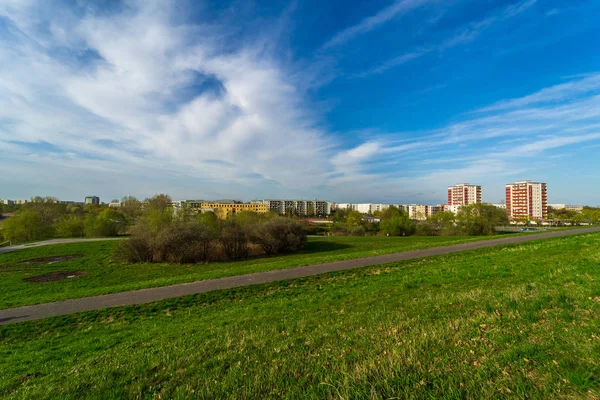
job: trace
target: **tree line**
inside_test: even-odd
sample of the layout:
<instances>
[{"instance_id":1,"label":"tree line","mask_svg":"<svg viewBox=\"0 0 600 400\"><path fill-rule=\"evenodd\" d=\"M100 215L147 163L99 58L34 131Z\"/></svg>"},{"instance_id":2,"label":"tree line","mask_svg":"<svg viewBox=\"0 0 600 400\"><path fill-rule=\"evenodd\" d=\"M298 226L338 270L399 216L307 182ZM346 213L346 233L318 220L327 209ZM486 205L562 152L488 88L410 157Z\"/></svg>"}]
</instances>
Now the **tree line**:
<instances>
[{"instance_id":1,"label":"tree line","mask_svg":"<svg viewBox=\"0 0 600 400\"><path fill-rule=\"evenodd\" d=\"M116 252L117 257L132 263L155 262L184 263L193 263L226 260L238 260L247 258L252 255L266 254L270 255L297 251L302 249L306 242L306 230L295 218L284 217L274 213L264 213L244 212L230 215L222 221L213 211L197 213L184 209L175 212L171 206L159 201L149 201L132 229L130 238L119 245Z\"/></svg>"},{"instance_id":2,"label":"tree line","mask_svg":"<svg viewBox=\"0 0 600 400\"><path fill-rule=\"evenodd\" d=\"M142 212L144 203L132 197L124 197L122 206L118 209L111 208L106 205L80 204L63 204L53 197L38 197L32 198L30 202L19 206L14 212L12 217L4 219L0 231L0 242L7 241L14 243L19 243L54 238L107 237L123 234Z\"/></svg>"},{"instance_id":3,"label":"tree line","mask_svg":"<svg viewBox=\"0 0 600 400\"><path fill-rule=\"evenodd\" d=\"M363 214L354 210L340 209L336 210L332 217L334 222L330 232L334 235L352 235L357 236L382 234L388 236L407 236L411 235L430 236L474 236L491 235L495 233L494 227L507 224L508 220L506 212L492 205L483 203L479 203L462 207L457 214L449 211L439 212L422 221L413 221L407 212L392 205L384 211L376 211L373 215L381 221L374 222L364 218Z\"/></svg>"}]
</instances>

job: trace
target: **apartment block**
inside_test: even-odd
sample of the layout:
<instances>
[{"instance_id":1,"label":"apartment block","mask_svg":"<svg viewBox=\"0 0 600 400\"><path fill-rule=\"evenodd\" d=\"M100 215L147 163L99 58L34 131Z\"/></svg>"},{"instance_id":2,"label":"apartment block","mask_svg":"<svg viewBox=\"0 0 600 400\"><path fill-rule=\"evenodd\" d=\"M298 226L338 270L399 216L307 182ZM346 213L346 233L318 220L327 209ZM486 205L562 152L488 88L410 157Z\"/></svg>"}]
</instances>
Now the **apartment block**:
<instances>
[{"instance_id":1,"label":"apartment block","mask_svg":"<svg viewBox=\"0 0 600 400\"><path fill-rule=\"evenodd\" d=\"M482 202L482 190L481 186L466 183L462 184L458 184L454 186L448 186L448 205L467 205Z\"/></svg>"},{"instance_id":2,"label":"apartment block","mask_svg":"<svg viewBox=\"0 0 600 400\"><path fill-rule=\"evenodd\" d=\"M508 217L512 220L521 219L538 220L547 218L547 188L546 183L537 182L533 182L529 180L524 180L506 185L506 208Z\"/></svg>"},{"instance_id":3,"label":"apartment block","mask_svg":"<svg viewBox=\"0 0 600 400\"><path fill-rule=\"evenodd\" d=\"M294 214L302 216L311 216L315 215L320 216L326 216L331 213L332 203L324 200L255 200L254 202L258 203L262 202L268 209L268 210L282 215L287 214Z\"/></svg>"},{"instance_id":4,"label":"apartment block","mask_svg":"<svg viewBox=\"0 0 600 400\"><path fill-rule=\"evenodd\" d=\"M447 211L452 212L455 214L457 214L460 210L462 207L463 206L459 204L449 205L447 204L443 206L443 211Z\"/></svg>"},{"instance_id":5,"label":"apartment block","mask_svg":"<svg viewBox=\"0 0 600 400\"><path fill-rule=\"evenodd\" d=\"M96 196L89 196L85 197L85 204L90 204L99 205L100 203L100 198Z\"/></svg>"},{"instance_id":6,"label":"apartment block","mask_svg":"<svg viewBox=\"0 0 600 400\"><path fill-rule=\"evenodd\" d=\"M229 215L233 215L242 212L247 211L259 213L265 213L269 211L265 204L244 203L232 202L205 202L200 204L200 211L213 211L218 217L222 219L226 219Z\"/></svg>"},{"instance_id":7,"label":"apartment block","mask_svg":"<svg viewBox=\"0 0 600 400\"><path fill-rule=\"evenodd\" d=\"M416 204L414 205L408 205L408 209L409 217L414 220L418 220L422 221L427 219L430 215L430 211L429 209L430 207L426 205Z\"/></svg>"}]
</instances>

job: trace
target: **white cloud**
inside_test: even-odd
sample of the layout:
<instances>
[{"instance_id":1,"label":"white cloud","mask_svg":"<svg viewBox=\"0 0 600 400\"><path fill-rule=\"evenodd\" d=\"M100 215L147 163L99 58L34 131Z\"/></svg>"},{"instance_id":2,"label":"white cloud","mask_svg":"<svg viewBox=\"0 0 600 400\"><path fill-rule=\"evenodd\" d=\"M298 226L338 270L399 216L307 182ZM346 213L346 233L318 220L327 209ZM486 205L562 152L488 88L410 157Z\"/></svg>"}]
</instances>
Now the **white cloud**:
<instances>
[{"instance_id":1,"label":"white cloud","mask_svg":"<svg viewBox=\"0 0 600 400\"><path fill-rule=\"evenodd\" d=\"M301 81L301 74L287 69L271 54L265 53L262 45L255 47L251 41L232 51L223 52L213 41L221 34L213 25L195 26L176 24L170 8L162 2L133 2L117 15L86 15L74 24L69 16L51 19L51 34L36 31L34 21L38 16L34 4L17 3L18 9L12 6L1 9L22 32L0 48L0 120L12 121L10 127L0 125L0 141L48 142L65 152L86 153L121 164L124 169L138 164L156 171L167 165L195 176L241 183L261 177L283 185L308 188L323 182L321 172L328 168L328 159L333 143L318 126L316 116L307 108L302 85L288 78L293 73ZM182 102L182 93L202 77L221 86L221 90L196 93L193 98ZM56 49L61 53L95 52L99 56L83 66L53 57ZM110 141L111 147L99 146L97 140ZM312 176L309 183L303 176Z\"/></svg>"},{"instance_id":2,"label":"white cloud","mask_svg":"<svg viewBox=\"0 0 600 400\"><path fill-rule=\"evenodd\" d=\"M65 193L74 193L73 186L89 195L96 187L108 188L115 197L129 193L147 195L167 190L174 194L208 198L250 196L323 197L343 201L442 201L444 187L459 180L494 184L539 167L543 161L533 157L541 152L547 154L581 143L593 145L600 139L600 73L580 76L521 98L507 100L464 116L463 120L435 130L392 134L367 131L349 137L364 136L363 141L346 150L340 145L342 132L333 134L320 126L321 111L307 100L306 90L315 81L313 74L284 61L263 42L250 39L224 49L221 41L228 33L215 20L203 25L183 25L164 2L131 2L123 10L111 15L89 13L78 18L64 10L54 14L52 3L0 2L0 13L12 21L11 34L0 42L0 144L2 171L1 184L46 188L50 182ZM354 32L360 33L386 22L394 12L389 10ZM511 16L524 8L514 8L500 15ZM48 30L39 31L39 26L49 26ZM205 90L189 91L201 85ZM531 7L532 0L521 5Z\"/></svg>"}]
</instances>

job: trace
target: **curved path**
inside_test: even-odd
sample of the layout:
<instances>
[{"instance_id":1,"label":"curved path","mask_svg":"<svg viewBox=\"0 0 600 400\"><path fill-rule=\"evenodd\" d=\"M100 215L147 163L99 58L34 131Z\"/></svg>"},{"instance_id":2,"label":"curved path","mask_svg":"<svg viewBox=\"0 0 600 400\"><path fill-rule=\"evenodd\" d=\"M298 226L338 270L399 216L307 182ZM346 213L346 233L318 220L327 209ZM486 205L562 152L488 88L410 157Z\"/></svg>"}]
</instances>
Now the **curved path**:
<instances>
[{"instance_id":1,"label":"curved path","mask_svg":"<svg viewBox=\"0 0 600 400\"><path fill-rule=\"evenodd\" d=\"M263 272L161 287L151 288L42 304L0 310L0 324L5 324L95 310L111 307L141 304L171 298L219 290L310 276L331 272L432 256L508 244L521 243L541 239L568 236L600 231L600 227L596 227L517 236L471 242L465 243L370 257L312 265L281 270Z\"/></svg>"},{"instance_id":2,"label":"curved path","mask_svg":"<svg viewBox=\"0 0 600 400\"><path fill-rule=\"evenodd\" d=\"M126 237L114 237L112 238L76 238L56 239L52 239L43 241L24 244L20 245L10 246L0 248L0 254L28 248L59 244L78 243L83 242L106 241L117 240L121 240Z\"/></svg>"}]
</instances>

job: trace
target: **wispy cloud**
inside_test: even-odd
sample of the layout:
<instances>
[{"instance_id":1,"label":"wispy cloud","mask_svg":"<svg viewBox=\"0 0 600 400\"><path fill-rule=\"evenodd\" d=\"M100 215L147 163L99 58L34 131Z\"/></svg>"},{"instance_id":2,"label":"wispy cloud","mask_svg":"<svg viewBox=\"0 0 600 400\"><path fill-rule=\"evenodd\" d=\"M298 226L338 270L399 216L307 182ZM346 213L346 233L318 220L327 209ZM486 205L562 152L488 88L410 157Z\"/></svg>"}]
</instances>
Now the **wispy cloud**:
<instances>
[{"instance_id":1,"label":"wispy cloud","mask_svg":"<svg viewBox=\"0 0 600 400\"><path fill-rule=\"evenodd\" d=\"M439 129L419 133L405 132L383 137L367 152L362 144L354 148L361 157L345 157L343 167L337 169L341 174L335 175L330 184L341 192L354 175L360 182L353 183L353 187L360 187L368 194L370 188L385 187L388 194L396 193L397 197L406 199L406 193L431 193L421 199L431 201L436 195L440 202L444 196L440 189L451 182L485 180L485 184L501 183L544 165L544 170L548 170L544 159L556 155L564 156L584 145L590 149L600 143L600 96L593 91L600 74L587 74L569 82L542 89L525 97L527 100L507 100L499 103L502 107L487 107L484 114L466 114L466 119ZM399 176L393 172L387 173L381 171L402 171ZM395 138L402 143L393 144ZM343 173L350 170L353 175Z\"/></svg>"},{"instance_id":2,"label":"wispy cloud","mask_svg":"<svg viewBox=\"0 0 600 400\"><path fill-rule=\"evenodd\" d=\"M330 48L344 44L352 40L358 36L369 32L379 27L393 19L409 13L418 8L434 1L432 0L399 0L379 11L375 14L364 19L357 24L347 28L336 34L323 45L324 49Z\"/></svg>"},{"instance_id":3,"label":"wispy cloud","mask_svg":"<svg viewBox=\"0 0 600 400\"><path fill-rule=\"evenodd\" d=\"M360 78L376 74L380 74L389 70L395 67L403 65L427 55L431 53L442 52L457 46L471 42L481 35L487 29L493 25L500 23L517 16L534 6L537 0L528 0L517 4L509 6L500 11L481 20L473 22L457 29L452 36L434 44L427 44L388 60L377 66L362 72L351 75Z\"/></svg>"}]
</instances>

